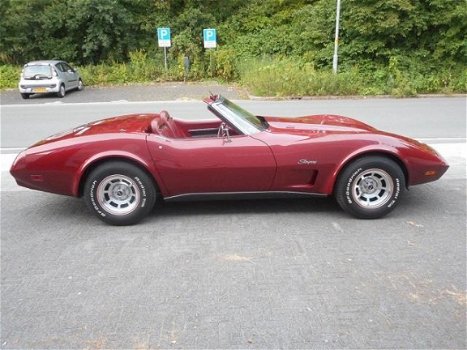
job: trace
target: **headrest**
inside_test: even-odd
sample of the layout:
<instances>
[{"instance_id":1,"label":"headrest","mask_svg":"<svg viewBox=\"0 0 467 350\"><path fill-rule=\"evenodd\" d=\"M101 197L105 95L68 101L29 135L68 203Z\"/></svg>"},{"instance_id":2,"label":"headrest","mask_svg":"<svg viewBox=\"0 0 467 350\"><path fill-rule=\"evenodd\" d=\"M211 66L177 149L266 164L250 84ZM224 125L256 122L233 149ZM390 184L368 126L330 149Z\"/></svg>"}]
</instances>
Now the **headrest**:
<instances>
[{"instance_id":1,"label":"headrest","mask_svg":"<svg viewBox=\"0 0 467 350\"><path fill-rule=\"evenodd\" d=\"M161 120L166 121L170 121L168 120L172 119L168 112L164 110L162 110L159 114L161 118Z\"/></svg>"},{"instance_id":2,"label":"headrest","mask_svg":"<svg viewBox=\"0 0 467 350\"><path fill-rule=\"evenodd\" d=\"M152 119L150 125L152 134L153 133L158 133L159 126L160 122L160 118L158 117L156 117Z\"/></svg>"}]
</instances>

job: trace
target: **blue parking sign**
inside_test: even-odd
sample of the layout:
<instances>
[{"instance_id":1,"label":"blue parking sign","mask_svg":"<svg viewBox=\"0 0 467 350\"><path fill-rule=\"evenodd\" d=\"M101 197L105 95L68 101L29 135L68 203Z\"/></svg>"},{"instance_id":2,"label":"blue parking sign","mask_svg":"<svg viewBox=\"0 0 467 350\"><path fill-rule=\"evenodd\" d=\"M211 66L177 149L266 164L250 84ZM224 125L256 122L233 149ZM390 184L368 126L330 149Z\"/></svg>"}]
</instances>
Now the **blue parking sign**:
<instances>
[{"instance_id":1,"label":"blue parking sign","mask_svg":"<svg viewBox=\"0 0 467 350\"><path fill-rule=\"evenodd\" d=\"M217 38L216 29L208 28L210 29L203 29L203 36L204 48L215 48L217 45Z\"/></svg>"},{"instance_id":2,"label":"blue parking sign","mask_svg":"<svg viewBox=\"0 0 467 350\"><path fill-rule=\"evenodd\" d=\"M158 44L159 47L170 47L171 45L171 35L170 28L164 28L166 27L162 28L157 28Z\"/></svg>"}]
</instances>

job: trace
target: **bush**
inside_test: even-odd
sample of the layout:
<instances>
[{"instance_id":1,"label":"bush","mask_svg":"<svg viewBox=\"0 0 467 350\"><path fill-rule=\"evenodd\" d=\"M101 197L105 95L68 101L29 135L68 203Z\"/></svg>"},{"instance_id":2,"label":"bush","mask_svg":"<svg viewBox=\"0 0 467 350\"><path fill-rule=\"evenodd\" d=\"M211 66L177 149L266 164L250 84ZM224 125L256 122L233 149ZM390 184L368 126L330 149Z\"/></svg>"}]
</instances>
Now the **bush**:
<instances>
[{"instance_id":1,"label":"bush","mask_svg":"<svg viewBox=\"0 0 467 350\"><path fill-rule=\"evenodd\" d=\"M80 74L83 76L83 79L88 86L97 85L105 85L149 82L154 81L160 81L164 74L164 69L163 64L157 62L153 59L149 58L146 52L138 50L139 51L130 52L130 61L127 63L111 62L107 64L90 65L79 67Z\"/></svg>"},{"instance_id":2,"label":"bush","mask_svg":"<svg viewBox=\"0 0 467 350\"><path fill-rule=\"evenodd\" d=\"M215 75L220 78L226 81L232 81L238 78L239 75L237 62L235 52L232 48L224 48L220 47L214 51L215 63Z\"/></svg>"},{"instance_id":3,"label":"bush","mask_svg":"<svg viewBox=\"0 0 467 350\"><path fill-rule=\"evenodd\" d=\"M426 93L465 93L467 89L467 70L461 67L446 69L434 72L424 72L423 66L411 63L401 62L399 58L395 57L390 59L388 67L368 65L349 67L342 67L338 74L334 74L328 69L315 69L312 64L302 62L300 58L249 60L243 61L239 68L240 80L253 94L261 96L293 96L352 95L379 95L388 94L400 97Z\"/></svg>"},{"instance_id":4,"label":"bush","mask_svg":"<svg viewBox=\"0 0 467 350\"><path fill-rule=\"evenodd\" d=\"M19 81L21 70L22 68L18 66L8 65L0 65L0 89L14 88L18 86L17 85Z\"/></svg>"},{"instance_id":5,"label":"bush","mask_svg":"<svg viewBox=\"0 0 467 350\"><path fill-rule=\"evenodd\" d=\"M272 60L268 62L254 60L244 62L240 71L241 82L249 88L254 94L264 96L294 96L317 95L354 95L360 93L361 81L361 77L356 70L351 70L347 72L343 72L336 75L329 71L321 70L317 70L309 63L303 63L298 60L288 59L283 59L279 60Z\"/></svg>"},{"instance_id":6,"label":"bush","mask_svg":"<svg viewBox=\"0 0 467 350\"><path fill-rule=\"evenodd\" d=\"M186 78L190 80L199 80L216 78L225 81L236 81L242 83L253 95L265 96L290 97L333 95L377 95L388 94L396 96L411 96L424 93L465 93L467 89L467 69L462 66L453 66L436 69L436 64L422 61L417 57L392 56L387 66L364 61L358 66L340 66L338 74L333 74L331 70L322 68L318 69L311 63L299 57L278 58L270 57L239 60L232 48L220 47L193 57L190 70ZM139 50L129 53L129 63L113 62L78 67L87 86L169 81L180 81L185 79L183 53L169 55L169 70L165 70L162 56ZM16 87L21 69L19 66L3 65L0 69L0 89Z\"/></svg>"}]
</instances>

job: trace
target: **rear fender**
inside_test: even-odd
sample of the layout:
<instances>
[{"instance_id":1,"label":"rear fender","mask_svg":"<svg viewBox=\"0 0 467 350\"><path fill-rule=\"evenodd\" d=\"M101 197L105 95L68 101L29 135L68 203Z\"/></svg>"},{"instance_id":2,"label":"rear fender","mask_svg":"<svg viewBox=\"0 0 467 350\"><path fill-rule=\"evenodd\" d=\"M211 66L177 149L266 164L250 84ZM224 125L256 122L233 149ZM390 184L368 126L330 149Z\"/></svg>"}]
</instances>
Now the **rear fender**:
<instances>
[{"instance_id":1,"label":"rear fender","mask_svg":"<svg viewBox=\"0 0 467 350\"><path fill-rule=\"evenodd\" d=\"M81 190L87 176L92 169L105 162L113 160L123 160L135 164L148 173L155 183L155 184L163 193L165 189L161 188L162 183L156 169L151 161L149 162L138 156L132 153L123 151L106 151L94 155L85 161L78 170L73 180L73 195L77 197L81 196Z\"/></svg>"}]
</instances>

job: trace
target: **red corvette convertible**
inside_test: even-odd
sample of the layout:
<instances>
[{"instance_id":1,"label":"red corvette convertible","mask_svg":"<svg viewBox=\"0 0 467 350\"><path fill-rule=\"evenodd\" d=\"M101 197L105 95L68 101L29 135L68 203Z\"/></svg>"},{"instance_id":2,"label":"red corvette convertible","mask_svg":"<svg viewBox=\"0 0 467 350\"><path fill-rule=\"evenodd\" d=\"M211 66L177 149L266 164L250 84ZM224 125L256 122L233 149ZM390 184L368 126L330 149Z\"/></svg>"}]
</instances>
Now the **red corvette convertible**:
<instances>
[{"instance_id":1,"label":"red corvette convertible","mask_svg":"<svg viewBox=\"0 0 467 350\"><path fill-rule=\"evenodd\" d=\"M101 220L114 225L125 225L137 223L152 210L156 200L199 200L209 198L308 196L334 196L341 207L354 216L367 219L378 218L388 214L399 202L406 188L439 179L448 169L446 161L429 146L408 138L380 131L364 123L338 115L315 115L293 118L255 116L222 96L211 96L204 100L217 120L189 121L174 119L165 111L155 114L139 114L115 117L90 123L40 141L18 155L10 170L19 185L33 189L84 198L87 205Z\"/></svg>"}]
</instances>

